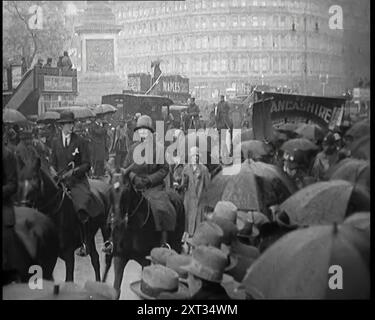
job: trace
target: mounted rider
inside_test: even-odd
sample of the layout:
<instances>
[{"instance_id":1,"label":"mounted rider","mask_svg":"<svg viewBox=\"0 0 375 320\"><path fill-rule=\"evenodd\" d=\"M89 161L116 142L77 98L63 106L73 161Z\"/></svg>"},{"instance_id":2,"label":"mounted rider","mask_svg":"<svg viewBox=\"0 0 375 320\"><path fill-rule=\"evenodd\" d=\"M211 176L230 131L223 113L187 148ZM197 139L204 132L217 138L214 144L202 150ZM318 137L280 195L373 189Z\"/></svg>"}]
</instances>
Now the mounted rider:
<instances>
[{"instance_id":1,"label":"mounted rider","mask_svg":"<svg viewBox=\"0 0 375 320\"><path fill-rule=\"evenodd\" d=\"M73 131L75 121L73 112L62 112L58 123L62 126L61 131L58 135L52 142L52 149L50 170L53 177L63 177L70 192L74 208L82 224L82 240L83 244L77 255L87 256L86 248L88 229L88 223L89 217L97 217L100 213L100 208L91 192L87 176L91 166L90 161L90 157L86 141L75 133Z\"/></svg>"},{"instance_id":2,"label":"mounted rider","mask_svg":"<svg viewBox=\"0 0 375 320\"><path fill-rule=\"evenodd\" d=\"M129 179L135 189L141 191L143 195L149 202L154 219L156 230L161 232L161 244L167 244L167 232L175 230L176 222L176 212L170 200L170 195L165 191L164 180L169 172L169 167L164 158L163 147L156 140L152 124L152 120L148 115L144 115L138 118L136 126L134 130L134 138L138 135L139 140L132 145L123 166L125 169L131 167L129 171ZM141 163L138 149L142 143L147 147L144 150L147 156L148 152L152 153L152 161L148 161ZM152 147L152 150L147 148ZM159 144L158 148L155 147Z\"/></svg>"}]
</instances>

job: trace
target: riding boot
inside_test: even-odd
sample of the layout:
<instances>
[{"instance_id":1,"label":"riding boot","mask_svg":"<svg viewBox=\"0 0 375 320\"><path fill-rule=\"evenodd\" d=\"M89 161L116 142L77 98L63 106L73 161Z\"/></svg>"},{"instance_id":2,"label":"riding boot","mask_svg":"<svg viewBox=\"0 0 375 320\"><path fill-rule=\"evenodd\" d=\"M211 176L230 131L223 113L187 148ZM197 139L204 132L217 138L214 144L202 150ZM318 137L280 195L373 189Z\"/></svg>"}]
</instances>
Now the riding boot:
<instances>
[{"instance_id":1,"label":"riding boot","mask_svg":"<svg viewBox=\"0 0 375 320\"><path fill-rule=\"evenodd\" d=\"M161 246L168 246L167 239L168 241L168 232L166 231L161 231Z\"/></svg>"},{"instance_id":2,"label":"riding boot","mask_svg":"<svg viewBox=\"0 0 375 320\"><path fill-rule=\"evenodd\" d=\"M79 213L79 218L81 223L80 226L80 232L82 245L81 246L78 250L77 255L83 257L88 255L87 251L88 235L88 217L86 213L81 211Z\"/></svg>"}]
</instances>

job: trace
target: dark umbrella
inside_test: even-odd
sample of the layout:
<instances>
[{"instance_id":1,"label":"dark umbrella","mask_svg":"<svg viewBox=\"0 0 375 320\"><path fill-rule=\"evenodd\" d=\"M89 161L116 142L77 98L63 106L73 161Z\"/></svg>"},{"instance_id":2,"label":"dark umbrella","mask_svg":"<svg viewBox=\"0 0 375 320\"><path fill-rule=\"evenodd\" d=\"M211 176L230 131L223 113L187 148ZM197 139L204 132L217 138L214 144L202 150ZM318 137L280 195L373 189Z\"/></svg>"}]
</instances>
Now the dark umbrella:
<instances>
[{"instance_id":1,"label":"dark umbrella","mask_svg":"<svg viewBox=\"0 0 375 320\"><path fill-rule=\"evenodd\" d=\"M248 129L244 130L241 129L241 134L235 137L234 137L233 141L233 145L236 145L244 141L253 140L254 138L253 130L252 129Z\"/></svg>"},{"instance_id":2,"label":"dark umbrella","mask_svg":"<svg viewBox=\"0 0 375 320\"><path fill-rule=\"evenodd\" d=\"M3 123L24 123L28 122L28 121L24 115L18 111L14 109L5 108L4 110L3 108Z\"/></svg>"},{"instance_id":3,"label":"dark umbrella","mask_svg":"<svg viewBox=\"0 0 375 320\"><path fill-rule=\"evenodd\" d=\"M327 177L331 180L345 180L350 182L354 184L361 184L369 189L370 189L370 165L368 161L350 158L348 158L341 161L329 172Z\"/></svg>"},{"instance_id":4,"label":"dark umbrella","mask_svg":"<svg viewBox=\"0 0 375 320\"><path fill-rule=\"evenodd\" d=\"M52 111L48 111L38 116L37 121L37 123L52 123L59 119L60 118L60 114L58 112Z\"/></svg>"},{"instance_id":5,"label":"dark umbrella","mask_svg":"<svg viewBox=\"0 0 375 320\"><path fill-rule=\"evenodd\" d=\"M361 202L367 202L366 199L370 195L365 195L359 194L359 190L355 189L352 183L342 180L331 180L333 181L315 183L300 190L283 202L280 206L280 212L285 212L288 216L292 225L305 225L328 224L335 222L341 223L344 220L350 205L352 205L352 196L358 197Z\"/></svg>"},{"instance_id":6,"label":"dark umbrella","mask_svg":"<svg viewBox=\"0 0 375 320\"><path fill-rule=\"evenodd\" d=\"M102 104L93 108L93 112L97 115L103 115L112 114L117 112L117 110L114 106L107 104Z\"/></svg>"},{"instance_id":7,"label":"dark umbrella","mask_svg":"<svg viewBox=\"0 0 375 320\"><path fill-rule=\"evenodd\" d=\"M291 153L293 153L295 149L303 151L313 151L318 150L318 148L314 143L307 139L303 138L297 138L285 142L281 147L281 150Z\"/></svg>"},{"instance_id":8,"label":"dark umbrella","mask_svg":"<svg viewBox=\"0 0 375 320\"><path fill-rule=\"evenodd\" d=\"M60 113L64 111L66 111L73 112L74 114L75 119L82 119L95 118L96 116L94 112L87 107L73 106L68 107L54 108L53 110L58 112Z\"/></svg>"},{"instance_id":9,"label":"dark umbrella","mask_svg":"<svg viewBox=\"0 0 375 320\"><path fill-rule=\"evenodd\" d=\"M359 212L352 215L345 219L344 224L350 225L351 226L359 230L365 232L370 238L370 226L371 228L370 219L370 212Z\"/></svg>"},{"instance_id":10,"label":"dark umbrella","mask_svg":"<svg viewBox=\"0 0 375 320\"><path fill-rule=\"evenodd\" d=\"M371 156L370 151L371 151L370 146L370 135L368 135L360 138L356 140L352 143L351 144L349 148L351 152L351 157L359 159L370 160Z\"/></svg>"},{"instance_id":11,"label":"dark umbrella","mask_svg":"<svg viewBox=\"0 0 375 320\"><path fill-rule=\"evenodd\" d=\"M300 137L313 141L323 140L324 136L324 132L321 127L315 124L301 124L295 131Z\"/></svg>"},{"instance_id":12,"label":"dark umbrella","mask_svg":"<svg viewBox=\"0 0 375 320\"><path fill-rule=\"evenodd\" d=\"M258 159L269 154L271 150L267 144L261 141L255 140L251 140L247 141L242 141L241 144L240 144L235 147L235 153L233 154L240 154L241 151L243 156L246 159Z\"/></svg>"},{"instance_id":13,"label":"dark umbrella","mask_svg":"<svg viewBox=\"0 0 375 320\"><path fill-rule=\"evenodd\" d=\"M355 140L364 136L370 135L370 124L368 120L364 120L354 124L346 133L345 136L349 136L353 138Z\"/></svg>"},{"instance_id":14,"label":"dark umbrella","mask_svg":"<svg viewBox=\"0 0 375 320\"><path fill-rule=\"evenodd\" d=\"M360 232L347 225L326 225L300 229L289 233L280 239L269 248L250 266L242 283L245 288L246 293L256 299L368 299L370 295L370 268L369 264L370 248L370 240ZM330 289L331 282L337 282L332 279L333 274L340 274L330 266L341 266L343 275L342 280L342 289L336 290Z\"/></svg>"},{"instance_id":15,"label":"dark umbrella","mask_svg":"<svg viewBox=\"0 0 375 320\"><path fill-rule=\"evenodd\" d=\"M295 132L296 129L298 128L299 124L293 123L285 123L275 127L276 131L286 134L288 137L289 138L296 138L297 136L297 134Z\"/></svg>"}]
</instances>

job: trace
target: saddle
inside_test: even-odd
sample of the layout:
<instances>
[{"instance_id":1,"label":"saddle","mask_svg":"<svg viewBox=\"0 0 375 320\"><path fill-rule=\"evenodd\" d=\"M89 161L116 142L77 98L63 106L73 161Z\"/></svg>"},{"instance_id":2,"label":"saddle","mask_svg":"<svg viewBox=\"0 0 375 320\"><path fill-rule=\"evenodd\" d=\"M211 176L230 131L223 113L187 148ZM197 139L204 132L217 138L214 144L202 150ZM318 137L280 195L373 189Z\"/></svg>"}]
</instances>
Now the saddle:
<instances>
[{"instance_id":1,"label":"saddle","mask_svg":"<svg viewBox=\"0 0 375 320\"><path fill-rule=\"evenodd\" d=\"M100 180L92 179L88 179L90 188L90 191L95 202L100 209L99 212L103 212L106 215L109 211L111 204L110 205L110 200L111 186L108 184Z\"/></svg>"}]
</instances>

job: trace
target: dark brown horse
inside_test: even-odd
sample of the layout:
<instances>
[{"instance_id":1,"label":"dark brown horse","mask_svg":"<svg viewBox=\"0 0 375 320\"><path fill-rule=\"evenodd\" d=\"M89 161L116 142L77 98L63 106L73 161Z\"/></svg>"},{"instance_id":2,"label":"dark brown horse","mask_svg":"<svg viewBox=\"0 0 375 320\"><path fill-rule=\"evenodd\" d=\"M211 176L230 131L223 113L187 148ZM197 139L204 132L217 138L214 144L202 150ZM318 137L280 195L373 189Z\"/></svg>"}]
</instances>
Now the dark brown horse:
<instances>
[{"instance_id":1,"label":"dark brown horse","mask_svg":"<svg viewBox=\"0 0 375 320\"><path fill-rule=\"evenodd\" d=\"M113 254L115 279L114 280L114 288L117 290L119 298L124 269L128 261L132 259L144 266L150 263L145 258L153 248L160 246L161 236L161 232L156 231L153 215L148 202L141 193L135 190L127 178L125 178L121 175L117 175L112 182L117 183L117 188L114 189L114 209L115 215L112 234L114 247ZM180 197L171 190L170 199L175 209L177 216L175 232L168 232L168 243L172 249L181 252L181 241L184 229L185 216L183 203ZM106 274L108 271L111 264L106 264Z\"/></svg>"},{"instance_id":2,"label":"dark brown horse","mask_svg":"<svg viewBox=\"0 0 375 320\"><path fill-rule=\"evenodd\" d=\"M66 186L61 182L57 184L47 171L40 167L40 160L32 168L28 168L25 178L25 183L27 186L24 191L25 199L41 212L51 218L55 225L58 231L59 241L59 250L58 255L65 261L66 269L66 281L74 281L74 267L75 261L74 252L81 244L81 223L74 209L72 201ZM110 209L110 202L109 195L101 194L105 209L103 213L94 218L89 218L88 225L89 223L87 238L87 248L95 273L95 277L96 281L100 281L100 268L99 257L95 243L95 236L100 227L104 241L108 240L110 233L107 223L107 219Z\"/></svg>"}]
</instances>

